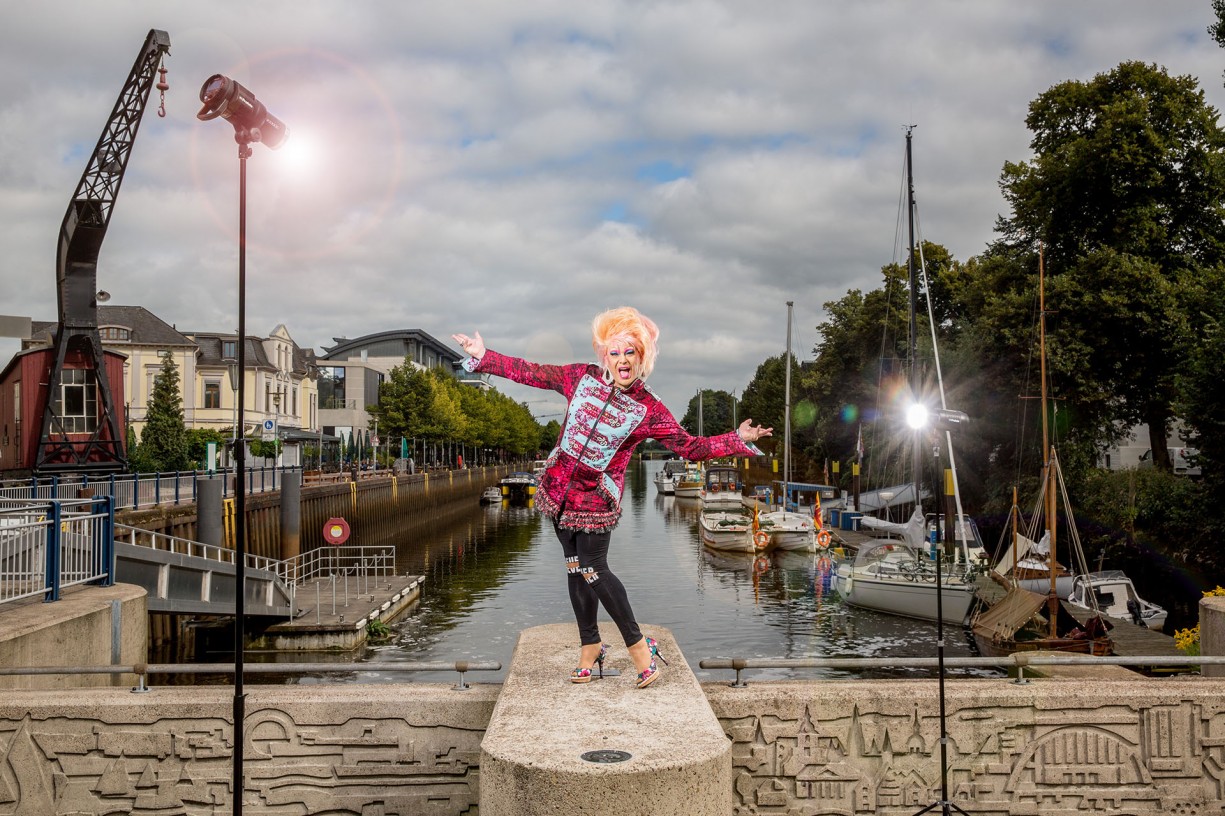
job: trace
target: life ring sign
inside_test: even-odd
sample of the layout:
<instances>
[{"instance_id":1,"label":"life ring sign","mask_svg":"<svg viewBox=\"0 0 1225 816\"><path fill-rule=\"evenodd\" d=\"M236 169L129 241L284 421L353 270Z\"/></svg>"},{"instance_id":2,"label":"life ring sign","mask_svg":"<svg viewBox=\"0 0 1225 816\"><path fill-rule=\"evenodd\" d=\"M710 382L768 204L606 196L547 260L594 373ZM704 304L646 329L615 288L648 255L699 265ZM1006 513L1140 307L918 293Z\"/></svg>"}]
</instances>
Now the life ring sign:
<instances>
[{"instance_id":1,"label":"life ring sign","mask_svg":"<svg viewBox=\"0 0 1225 816\"><path fill-rule=\"evenodd\" d=\"M758 530L753 535L753 540L754 546L758 549L764 549L770 542L770 536L765 530Z\"/></svg>"},{"instance_id":2,"label":"life ring sign","mask_svg":"<svg viewBox=\"0 0 1225 816\"><path fill-rule=\"evenodd\" d=\"M816 541L818 546L822 549L827 549L830 545L832 536L828 530L822 529L816 533Z\"/></svg>"},{"instance_id":3,"label":"life ring sign","mask_svg":"<svg viewBox=\"0 0 1225 816\"><path fill-rule=\"evenodd\" d=\"M345 543L348 539L350 535L350 528L347 522L342 518L334 517L327 520L323 527L323 536L326 542L334 546L339 546Z\"/></svg>"}]
</instances>

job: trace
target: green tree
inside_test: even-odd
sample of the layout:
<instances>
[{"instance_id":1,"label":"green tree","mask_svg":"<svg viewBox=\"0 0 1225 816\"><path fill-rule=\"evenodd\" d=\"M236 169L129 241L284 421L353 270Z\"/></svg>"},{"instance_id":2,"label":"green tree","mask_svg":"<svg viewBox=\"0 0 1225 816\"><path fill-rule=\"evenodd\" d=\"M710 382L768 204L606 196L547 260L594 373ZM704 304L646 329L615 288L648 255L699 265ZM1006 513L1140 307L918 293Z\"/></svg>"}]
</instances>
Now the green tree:
<instances>
[{"instance_id":1,"label":"green tree","mask_svg":"<svg viewBox=\"0 0 1225 816\"><path fill-rule=\"evenodd\" d=\"M543 426L539 444L539 449L543 451L550 451L557 443L561 433L561 425L559 421L555 420L551 420Z\"/></svg>"},{"instance_id":2,"label":"green tree","mask_svg":"<svg viewBox=\"0 0 1225 816\"><path fill-rule=\"evenodd\" d=\"M1053 87L1032 102L1026 122L1032 133L1033 161L1005 164L1000 186L1014 213L997 224L1005 243L1018 247L1045 244L1051 306L1059 315L1049 326L1048 355L1077 409L1082 431L1099 447L1113 440L1118 427L1147 423L1156 464L1170 468L1165 442L1172 415L1178 369L1192 339L1179 293L1186 283L1222 258L1225 208L1225 134L1193 77L1172 77L1154 66L1128 61L1088 82L1068 81Z\"/></svg>"},{"instance_id":3,"label":"green tree","mask_svg":"<svg viewBox=\"0 0 1225 816\"><path fill-rule=\"evenodd\" d=\"M156 378L146 417L146 424L141 434L140 459L146 471L170 472L187 469L191 463L180 392L179 373L172 356L168 354L163 358L162 366Z\"/></svg>"},{"instance_id":4,"label":"green tree","mask_svg":"<svg viewBox=\"0 0 1225 816\"><path fill-rule=\"evenodd\" d=\"M734 397L726 390L703 389L700 394L701 406L702 432L706 437L725 433L734 429L732 422L732 404ZM687 411L679 423L691 433L696 434L698 430L699 404L699 395L695 394L688 403ZM736 414L741 415L738 408Z\"/></svg>"},{"instance_id":5,"label":"green tree","mask_svg":"<svg viewBox=\"0 0 1225 816\"><path fill-rule=\"evenodd\" d=\"M216 464L207 461L207 446L209 442L215 443L217 451L223 451L228 438L223 436L218 430L210 428L196 428L187 430L188 456L196 469L209 469Z\"/></svg>"}]
</instances>

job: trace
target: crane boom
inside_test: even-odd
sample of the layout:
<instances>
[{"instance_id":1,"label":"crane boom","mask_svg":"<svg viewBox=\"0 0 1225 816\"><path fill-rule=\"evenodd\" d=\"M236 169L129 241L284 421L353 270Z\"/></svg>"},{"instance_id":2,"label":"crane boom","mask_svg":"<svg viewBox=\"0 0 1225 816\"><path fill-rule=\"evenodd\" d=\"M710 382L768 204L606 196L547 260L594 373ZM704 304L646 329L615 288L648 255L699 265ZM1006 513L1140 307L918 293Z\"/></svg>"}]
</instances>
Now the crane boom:
<instances>
[{"instance_id":1,"label":"crane boom","mask_svg":"<svg viewBox=\"0 0 1225 816\"><path fill-rule=\"evenodd\" d=\"M54 338L55 357L47 381L49 387L34 468L36 472L64 470L122 470L126 464L126 440L122 440L98 332L96 267L99 253L159 64L171 46L167 32L153 29L147 35L67 209L58 237L56 273L59 323ZM86 372L65 384L65 360L72 358L75 371Z\"/></svg>"}]
</instances>

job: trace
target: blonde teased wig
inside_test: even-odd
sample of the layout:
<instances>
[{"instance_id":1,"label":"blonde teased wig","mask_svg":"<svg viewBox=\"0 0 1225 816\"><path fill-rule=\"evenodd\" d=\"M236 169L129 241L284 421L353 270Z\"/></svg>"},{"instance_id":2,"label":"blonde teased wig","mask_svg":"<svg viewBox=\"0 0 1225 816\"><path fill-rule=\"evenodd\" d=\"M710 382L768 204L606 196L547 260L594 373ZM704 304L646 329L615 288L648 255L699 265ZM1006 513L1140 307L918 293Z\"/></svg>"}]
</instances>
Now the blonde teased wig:
<instances>
[{"instance_id":1,"label":"blonde teased wig","mask_svg":"<svg viewBox=\"0 0 1225 816\"><path fill-rule=\"evenodd\" d=\"M659 331L655 323L632 307L620 307L603 312L594 318L592 324L593 348L599 360L603 362L607 351L614 341L620 339L627 340L635 349L641 360L640 378L645 380L653 370L658 351L657 346Z\"/></svg>"}]
</instances>

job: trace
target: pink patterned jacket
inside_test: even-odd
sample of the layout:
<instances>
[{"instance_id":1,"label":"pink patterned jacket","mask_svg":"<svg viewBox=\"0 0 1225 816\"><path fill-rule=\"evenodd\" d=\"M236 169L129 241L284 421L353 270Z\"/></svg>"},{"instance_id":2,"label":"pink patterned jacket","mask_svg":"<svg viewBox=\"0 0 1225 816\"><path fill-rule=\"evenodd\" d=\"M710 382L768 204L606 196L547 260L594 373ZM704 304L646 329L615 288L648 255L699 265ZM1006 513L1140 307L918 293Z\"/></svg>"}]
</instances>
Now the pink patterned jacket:
<instances>
[{"instance_id":1,"label":"pink patterned jacket","mask_svg":"<svg viewBox=\"0 0 1225 816\"><path fill-rule=\"evenodd\" d=\"M524 385L557 391L568 399L567 415L557 444L551 453L534 498L537 508L564 528L593 532L609 531L618 524L626 468L637 445L650 437L691 462L732 455L760 455L760 450L743 442L735 431L712 437L695 437L684 430L650 388L640 379L623 391L603 382L600 368L592 364L549 365L532 363L487 349L480 360L470 358L464 362L465 370L498 375Z\"/></svg>"}]
</instances>

